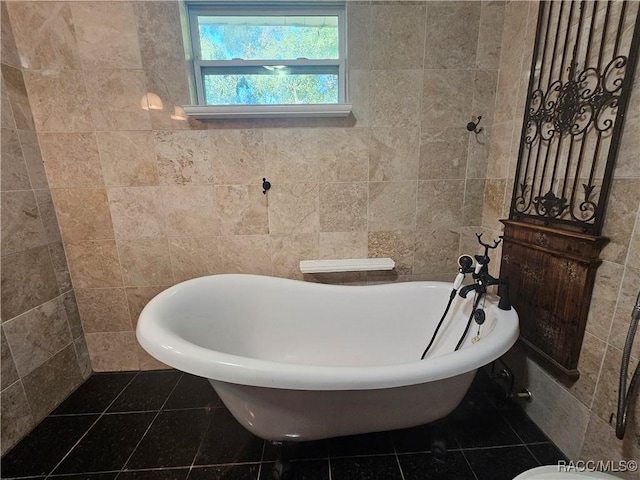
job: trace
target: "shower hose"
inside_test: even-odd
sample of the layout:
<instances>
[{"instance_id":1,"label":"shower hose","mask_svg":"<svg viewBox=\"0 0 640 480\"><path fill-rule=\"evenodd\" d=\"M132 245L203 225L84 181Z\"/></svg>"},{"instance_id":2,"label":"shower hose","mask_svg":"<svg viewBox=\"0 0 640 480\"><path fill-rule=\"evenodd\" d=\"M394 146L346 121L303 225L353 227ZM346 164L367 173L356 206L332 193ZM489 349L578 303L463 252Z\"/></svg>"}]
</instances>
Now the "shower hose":
<instances>
[{"instance_id":1,"label":"shower hose","mask_svg":"<svg viewBox=\"0 0 640 480\"><path fill-rule=\"evenodd\" d=\"M616 435L618 439L623 439L625 433L628 411L633 398L633 394L640 378L640 365L636 367L635 371L627 387L627 376L633 342L640 319L640 291L639 293L632 314L632 318L625 343L623 354L620 376L616 425Z\"/></svg>"}]
</instances>

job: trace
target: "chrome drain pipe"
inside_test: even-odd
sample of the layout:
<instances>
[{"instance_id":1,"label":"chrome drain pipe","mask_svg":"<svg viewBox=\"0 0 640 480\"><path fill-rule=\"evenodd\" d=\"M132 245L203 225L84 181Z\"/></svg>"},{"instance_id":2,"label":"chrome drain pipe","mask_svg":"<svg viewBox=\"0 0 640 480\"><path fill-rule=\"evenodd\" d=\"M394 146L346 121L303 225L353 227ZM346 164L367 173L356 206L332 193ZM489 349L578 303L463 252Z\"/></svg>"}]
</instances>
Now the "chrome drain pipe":
<instances>
[{"instance_id":1,"label":"chrome drain pipe","mask_svg":"<svg viewBox=\"0 0 640 480\"><path fill-rule=\"evenodd\" d=\"M640 365L637 366L629 384L627 390L627 376L633 342L640 320L640 291L639 293L632 314L632 318L625 343L623 354L620 376L616 422L616 435L618 439L623 439L626 429L627 415L635 389L640 379Z\"/></svg>"}]
</instances>

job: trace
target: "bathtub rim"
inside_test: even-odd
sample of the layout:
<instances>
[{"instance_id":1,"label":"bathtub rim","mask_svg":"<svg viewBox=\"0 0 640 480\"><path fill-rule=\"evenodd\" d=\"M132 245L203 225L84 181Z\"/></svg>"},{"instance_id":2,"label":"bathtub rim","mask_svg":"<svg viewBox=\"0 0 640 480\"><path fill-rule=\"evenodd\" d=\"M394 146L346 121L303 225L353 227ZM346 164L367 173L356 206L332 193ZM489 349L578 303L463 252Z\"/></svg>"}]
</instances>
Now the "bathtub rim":
<instances>
[{"instance_id":1,"label":"bathtub rim","mask_svg":"<svg viewBox=\"0 0 640 480\"><path fill-rule=\"evenodd\" d=\"M136 330L136 337L141 346L155 358L172 367L199 376L230 383L260 387L300 390L366 390L399 387L435 381L469 372L484 366L507 352L515 343L519 335L518 316L514 309L507 311L499 311L504 318L504 326L498 325L491 334L494 341L490 342L481 341L470 347L429 359L393 365L354 367L308 365L287 363L241 356L208 349L190 342L154 322L153 318L162 307L162 301L193 282L206 282L209 277L243 279L267 278L271 281L304 283L314 288L375 288L383 285L358 286L326 285L283 278L248 274L221 274L200 277L179 283L159 293L144 308L140 315ZM449 292L452 285L448 282L420 281L412 282L437 287L445 286Z\"/></svg>"}]
</instances>

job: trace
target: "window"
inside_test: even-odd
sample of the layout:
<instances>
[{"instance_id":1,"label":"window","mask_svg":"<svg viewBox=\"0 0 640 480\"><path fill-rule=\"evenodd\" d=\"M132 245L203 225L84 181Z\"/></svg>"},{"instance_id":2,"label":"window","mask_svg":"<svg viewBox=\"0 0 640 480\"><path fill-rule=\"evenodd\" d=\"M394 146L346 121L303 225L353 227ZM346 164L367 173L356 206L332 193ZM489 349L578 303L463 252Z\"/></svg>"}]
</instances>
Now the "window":
<instances>
[{"instance_id":1,"label":"window","mask_svg":"<svg viewBox=\"0 0 640 480\"><path fill-rule=\"evenodd\" d=\"M311 114L344 109L346 102L344 5L321 3L310 5L289 2L278 4L189 4L188 8L198 105L218 108L197 110L211 112L226 112L231 116L248 112L256 112L252 116L265 116L264 112L287 114Z\"/></svg>"}]
</instances>

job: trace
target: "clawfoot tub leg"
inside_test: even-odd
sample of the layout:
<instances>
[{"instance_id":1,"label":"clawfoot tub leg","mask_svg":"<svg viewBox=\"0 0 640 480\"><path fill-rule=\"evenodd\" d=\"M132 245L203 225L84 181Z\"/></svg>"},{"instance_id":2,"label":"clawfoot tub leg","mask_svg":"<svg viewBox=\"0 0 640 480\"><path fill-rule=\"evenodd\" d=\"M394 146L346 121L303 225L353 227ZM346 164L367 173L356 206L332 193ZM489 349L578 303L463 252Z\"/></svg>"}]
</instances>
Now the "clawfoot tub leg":
<instances>
[{"instance_id":1,"label":"clawfoot tub leg","mask_svg":"<svg viewBox=\"0 0 640 480\"><path fill-rule=\"evenodd\" d=\"M277 450L277 458L272 473L272 480L293 480L293 474L291 464L289 458L289 452L290 446L287 442L273 441L272 444Z\"/></svg>"},{"instance_id":2,"label":"clawfoot tub leg","mask_svg":"<svg viewBox=\"0 0 640 480\"><path fill-rule=\"evenodd\" d=\"M443 462L446 460L447 452L447 444L446 439L442 425L437 422L434 425L434 430L432 434L431 441L431 451L434 458L438 461Z\"/></svg>"}]
</instances>

